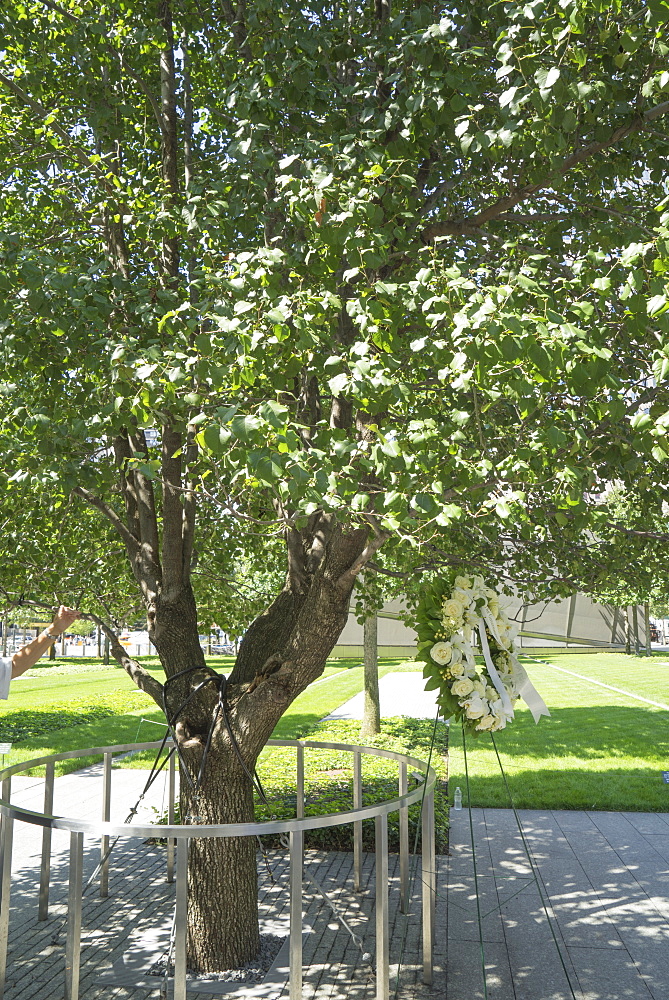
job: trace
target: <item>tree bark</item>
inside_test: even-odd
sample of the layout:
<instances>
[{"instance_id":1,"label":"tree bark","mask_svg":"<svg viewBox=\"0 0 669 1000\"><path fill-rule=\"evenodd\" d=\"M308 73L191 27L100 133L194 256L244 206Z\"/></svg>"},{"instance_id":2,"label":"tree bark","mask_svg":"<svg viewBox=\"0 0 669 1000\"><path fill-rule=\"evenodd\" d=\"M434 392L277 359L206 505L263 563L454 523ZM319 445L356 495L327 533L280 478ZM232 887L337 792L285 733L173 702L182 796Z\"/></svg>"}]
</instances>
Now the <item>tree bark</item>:
<instances>
[{"instance_id":1,"label":"tree bark","mask_svg":"<svg viewBox=\"0 0 669 1000\"><path fill-rule=\"evenodd\" d=\"M644 602L644 617L645 639L646 656L651 656L651 646L650 623L650 614L648 602Z\"/></svg>"},{"instance_id":2,"label":"tree bark","mask_svg":"<svg viewBox=\"0 0 669 1000\"><path fill-rule=\"evenodd\" d=\"M177 599L158 596L152 608L150 633L166 674L166 701L176 732L184 772L182 776L182 818L187 823L252 822L254 814L251 776L258 756L290 702L320 674L344 626L355 576L348 575L366 547L368 529L347 529L332 524L317 546L307 545L300 594L293 593L289 583L265 613L252 624L243 641L238 662L224 687L227 725L219 709L219 677L207 668L199 642L195 600L189 585L184 585ZM190 843L189 866L188 963L201 973L239 966L255 957L259 949L256 856L254 837ZM191 668L190 673L170 681L178 672Z\"/></svg>"},{"instance_id":3,"label":"tree bark","mask_svg":"<svg viewBox=\"0 0 669 1000\"><path fill-rule=\"evenodd\" d=\"M258 916L256 847L255 837L198 840L192 839L189 852L189 871L188 960L190 966L202 972L211 972L236 967L255 958L260 948ZM209 754L200 793L196 794L188 785L182 791L181 805L188 808L188 822L202 824L241 822L252 822L254 817L253 789L250 778L244 771L230 746L221 747L225 734L219 731L216 741Z\"/></svg>"},{"instance_id":4,"label":"tree bark","mask_svg":"<svg viewBox=\"0 0 669 1000\"><path fill-rule=\"evenodd\" d=\"M636 604L632 606L633 624L634 647L636 656L640 656L640 642L639 638L638 615L638 607Z\"/></svg>"},{"instance_id":5,"label":"tree bark","mask_svg":"<svg viewBox=\"0 0 669 1000\"><path fill-rule=\"evenodd\" d=\"M364 662L364 702L361 732L362 737L380 734L380 705L378 667L378 621L376 609L369 611L365 619L363 627Z\"/></svg>"}]
</instances>

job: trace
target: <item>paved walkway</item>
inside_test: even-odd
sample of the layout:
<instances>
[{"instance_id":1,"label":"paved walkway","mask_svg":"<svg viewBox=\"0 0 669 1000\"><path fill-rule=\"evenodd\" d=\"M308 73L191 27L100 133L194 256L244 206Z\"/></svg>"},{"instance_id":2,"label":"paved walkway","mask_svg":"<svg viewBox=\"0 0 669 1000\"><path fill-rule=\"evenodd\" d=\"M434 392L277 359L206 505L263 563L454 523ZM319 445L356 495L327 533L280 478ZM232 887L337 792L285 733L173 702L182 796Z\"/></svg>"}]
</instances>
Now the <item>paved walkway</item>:
<instances>
[{"instance_id":1,"label":"paved walkway","mask_svg":"<svg viewBox=\"0 0 669 1000\"><path fill-rule=\"evenodd\" d=\"M422 674L411 671L390 673L379 679L380 712L382 717L404 716L414 718L427 718L434 719L437 711L436 692L425 691ZM329 719L363 719L364 694L360 693L342 705L325 718Z\"/></svg>"},{"instance_id":2,"label":"paved walkway","mask_svg":"<svg viewBox=\"0 0 669 1000\"><path fill-rule=\"evenodd\" d=\"M145 977L146 970L165 953L173 914L175 886L166 884L164 848L135 840L121 840L111 856L108 897L100 899L95 882L83 902L80 1000L152 1000L160 987L160 979L152 991L136 982ZM374 855L363 856L362 892L354 892L351 853L305 851L305 875L315 880L332 900L353 931L363 939L358 948L309 881L304 884L304 914L303 971L305 1000L376 1000L376 986L373 963L362 956L374 953ZM67 925L68 856L65 843L53 854L49 919L38 923L39 846L35 841L33 853L20 851L13 867L8 966L4 1000L63 1000L65 978L64 950ZM435 992L423 987L420 935L421 888L419 867L414 864L409 915L403 915L399 908L399 867L397 855L389 856L389 902L391 993L403 1000L427 1000L434 996L445 997L445 936L439 933L435 949ZM273 875L269 877L265 861L259 856L258 865L261 920L270 931L288 931L289 867L286 851L269 851L266 858ZM287 947L269 989L225 983L212 995L245 1000L289 1000ZM99 844L87 839L84 860L85 881L99 860ZM437 927L446 925L446 905L443 895L436 907ZM142 772L122 771L117 773L135 783ZM439 858L439 882L445 883L445 858ZM69 788L76 791L76 776L68 776ZM17 840L23 840L24 825L17 825ZM23 792L24 801L29 798L27 787ZM202 995L189 990L189 997Z\"/></svg>"},{"instance_id":3,"label":"paved walkway","mask_svg":"<svg viewBox=\"0 0 669 1000\"><path fill-rule=\"evenodd\" d=\"M669 1000L669 814L520 811L519 816L537 875L535 879L511 810L472 810L488 1000ZM400 971L397 991L391 978L391 996L407 1000L485 1000L480 947L469 812L451 812L450 858L438 857L434 986L421 985L419 877L414 880L410 918L399 913L396 857L390 859L391 976ZM84 904L81 1000L150 1000L157 992L123 985L113 976L139 942L151 937L160 942L171 919L174 887L166 885L164 851L159 847L123 840L112 856L109 897L101 901L92 890ZM374 973L361 954L374 948L373 856L365 859L363 893L352 891L351 854L307 852L307 870L333 896L364 945L359 950L317 893L305 886L304 1000L374 1000ZM40 846L39 833L22 825L15 838L9 965L5 1000L60 1000L63 996L64 957L63 946L68 863L66 834L54 837L51 919L41 924L36 921ZM57 779L55 812L99 817L101 808L99 767ZM274 884L261 867L261 908L267 919L285 920L287 901L287 860L283 852L271 852ZM395 674L382 679L381 689L395 693L384 714L418 714L434 718L434 705L414 708L420 692L413 674ZM114 770L113 818L122 820L142 789L146 772ZM38 809L43 787L40 779L15 779L13 800ZM87 841L85 877L99 858L99 844ZM287 986L279 981L265 1000L288 1000ZM159 779L152 791L153 803L160 808L165 788ZM250 992L235 987L234 997L251 997Z\"/></svg>"},{"instance_id":4,"label":"paved walkway","mask_svg":"<svg viewBox=\"0 0 669 1000\"><path fill-rule=\"evenodd\" d=\"M519 816L538 874L539 894L513 813L509 810L475 809L472 814L487 976L487 994L490 1000L656 1000L669 999L669 814L521 810ZM444 1000L480 1000L484 997L469 814L451 811L451 853L446 889L448 897L448 985Z\"/></svg>"},{"instance_id":5,"label":"paved walkway","mask_svg":"<svg viewBox=\"0 0 669 1000\"><path fill-rule=\"evenodd\" d=\"M669 1000L669 814L558 811L554 812L519 811L520 822L538 875L536 882L512 810L485 809L472 811L488 1000L650 1000ZM447 982L442 1000L485 1000L469 813L451 811L450 856L439 892L446 897L447 922L437 925L437 941L446 946ZM415 673L388 674L380 682L382 714L434 718L436 707L433 693L422 692ZM332 718L361 718L363 696L357 696L333 713Z\"/></svg>"}]
</instances>

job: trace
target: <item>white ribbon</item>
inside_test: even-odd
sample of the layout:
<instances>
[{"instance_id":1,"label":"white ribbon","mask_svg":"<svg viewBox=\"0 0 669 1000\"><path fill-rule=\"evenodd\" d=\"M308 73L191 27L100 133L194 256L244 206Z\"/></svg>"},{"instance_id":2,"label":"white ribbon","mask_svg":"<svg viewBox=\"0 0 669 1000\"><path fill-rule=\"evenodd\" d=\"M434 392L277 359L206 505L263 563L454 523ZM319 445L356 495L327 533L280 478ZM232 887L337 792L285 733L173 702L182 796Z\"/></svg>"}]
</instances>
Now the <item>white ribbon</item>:
<instances>
[{"instance_id":1,"label":"white ribbon","mask_svg":"<svg viewBox=\"0 0 669 1000\"><path fill-rule=\"evenodd\" d=\"M486 634L486 625L498 645L503 648L496 622L488 608L483 607L478 625L482 650L487 669L492 681L502 700L505 711L510 712L513 718L513 709L507 692L492 661ZM542 715L551 716L545 703L530 680L524 668L513 653L509 653L514 671L514 685L519 695L523 699L530 710L535 722L538 723Z\"/></svg>"},{"instance_id":2,"label":"white ribbon","mask_svg":"<svg viewBox=\"0 0 669 1000\"><path fill-rule=\"evenodd\" d=\"M507 691L492 660L489 647L484 620L479 618L478 627L483 655L489 675L495 688L500 696L505 712L509 718L514 718L514 712L512 704Z\"/></svg>"},{"instance_id":3,"label":"white ribbon","mask_svg":"<svg viewBox=\"0 0 669 1000\"><path fill-rule=\"evenodd\" d=\"M550 712L545 703L530 680L524 668L513 654L510 654L512 663L514 668L514 674L520 676L520 681L516 680L515 685L520 696L526 703L534 719L537 724L542 715L550 716Z\"/></svg>"}]
</instances>

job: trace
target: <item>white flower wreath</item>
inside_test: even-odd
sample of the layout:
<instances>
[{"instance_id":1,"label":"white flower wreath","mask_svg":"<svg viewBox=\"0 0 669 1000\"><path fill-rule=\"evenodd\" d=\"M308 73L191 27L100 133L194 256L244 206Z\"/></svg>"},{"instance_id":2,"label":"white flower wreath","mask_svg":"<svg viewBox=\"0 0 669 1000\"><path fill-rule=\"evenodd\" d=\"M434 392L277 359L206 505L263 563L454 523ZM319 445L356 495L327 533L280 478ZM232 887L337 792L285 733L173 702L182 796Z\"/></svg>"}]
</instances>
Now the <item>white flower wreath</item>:
<instances>
[{"instance_id":1,"label":"white flower wreath","mask_svg":"<svg viewBox=\"0 0 669 1000\"><path fill-rule=\"evenodd\" d=\"M543 701L535 690L517 656L515 644L518 628L508 620L497 592L487 586L481 576L456 575L453 581L439 581L425 594L418 610L418 658L425 663L426 690L437 690L437 703L444 718L457 717L469 729L476 733L501 730L514 718L514 703L521 697L526 701L537 723L542 715L550 715ZM485 665L476 665L474 644L479 645Z\"/></svg>"}]
</instances>

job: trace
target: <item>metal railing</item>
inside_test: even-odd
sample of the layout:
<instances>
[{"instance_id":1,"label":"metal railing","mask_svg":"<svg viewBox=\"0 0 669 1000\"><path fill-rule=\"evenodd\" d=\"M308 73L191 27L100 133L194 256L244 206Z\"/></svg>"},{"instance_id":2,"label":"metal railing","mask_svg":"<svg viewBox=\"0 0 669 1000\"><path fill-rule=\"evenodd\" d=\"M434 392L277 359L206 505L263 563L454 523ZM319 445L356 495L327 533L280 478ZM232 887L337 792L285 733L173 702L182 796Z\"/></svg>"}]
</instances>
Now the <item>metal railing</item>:
<instances>
[{"instance_id":1,"label":"metal railing","mask_svg":"<svg viewBox=\"0 0 669 1000\"><path fill-rule=\"evenodd\" d=\"M375 820L376 904L376 1000L389 999L388 815L399 811L400 881L400 908L406 914L409 906L409 806L422 801L421 834L422 936L423 982L431 985L433 973L433 925L436 896L434 798L436 775L432 767L419 759L387 750L356 745L310 741L269 740L269 747L292 747L296 749L297 798L295 819L235 824L185 826L175 824L176 775L175 756L169 758L168 824L128 824L110 823L113 754L160 748L161 741L82 749L25 761L0 770L0 1000L4 991L10 921L11 861L15 821L43 827L38 920L48 918L52 830L70 831L70 849L65 956L65 1000L79 1000L82 919L84 835L101 839L100 896L107 896L109 889L109 838L167 838L167 882L174 882L176 846L176 895L173 1000L186 1000L186 952L188 849L190 839L288 834L290 849L289 886L289 992L290 1000L302 999L302 916L304 832L352 823L354 835L353 880L356 891L362 885L362 821ZM304 752L312 748L350 752L353 756L353 809L322 816L305 816ZM52 815L56 762L91 755L103 755L102 816L98 822ZM398 762L398 796L392 799L363 807L362 759L365 755L388 758ZM11 804L11 776L45 765L43 814ZM409 774L421 780L409 791Z\"/></svg>"}]
</instances>

